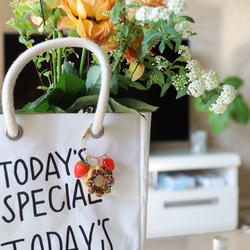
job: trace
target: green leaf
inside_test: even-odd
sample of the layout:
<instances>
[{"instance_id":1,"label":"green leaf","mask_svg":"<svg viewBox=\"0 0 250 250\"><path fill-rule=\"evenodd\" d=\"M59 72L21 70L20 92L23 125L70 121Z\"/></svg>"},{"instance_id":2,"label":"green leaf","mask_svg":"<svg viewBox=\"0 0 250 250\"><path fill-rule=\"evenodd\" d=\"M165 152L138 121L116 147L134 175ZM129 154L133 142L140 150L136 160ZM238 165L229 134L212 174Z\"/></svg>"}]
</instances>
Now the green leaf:
<instances>
[{"instance_id":1,"label":"green leaf","mask_svg":"<svg viewBox=\"0 0 250 250\"><path fill-rule=\"evenodd\" d=\"M117 95L119 86L118 83L117 75L116 74L112 74L111 80L111 84L110 89L111 87L111 92L115 95Z\"/></svg>"},{"instance_id":2,"label":"green leaf","mask_svg":"<svg viewBox=\"0 0 250 250\"><path fill-rule=\"evenodd\" d=\"M132 87L133 87L139 90L146 90L146 87L141 84L142 83L131 81L129 86Z\"/></svg>"},{"instance_id":3,"label":"green leaf","mask_svg":"<svg viewBox=\"0 0 250 250\"><path fill-rule=\"evenodd\" d=\"M208 99L203 99L203 96L202 96L198 98L197 98L196 102L197 102L195 106L197 109L197 111L203 112L207 110L208 110L211 105L211 104L215 103L215 102L219 95L218 94L214 94L210 92L206 94L205 98L206 98ZM209 93L211 94L211 96L209 96Z\"/></svg>"},{"instance_id":4,"label":"green leaf","mask_svg":"<svg viewBox=\"0 0 250 250\"><path fill-rule=\"evenodd\" d=\"M171 83L168 83L164 84L164 86L162 88L161 92L160 97L163 97L171 85Z\"/></svg>"},{"instance_id":5,"label":"green leaf","mask_svg":"<svg viewBox=\"0 0 250 250\"><path fill-rule=\"evenodd\" d=\"M192 17L186 16L180 16L180 19L183 21L187 21L193 23L195 23L194 19Z\"/></svg>"},{"instance_id":6,"label":"green leaf","mask_svg":"<svg viewBox=\"0 0 250 250\"><path fill-rule=\"evenodd\" d=\"M160 83L162 83L159 85L163 85L165 81L164 82L164 77L163 73L159 70L155 68L154 70L153 70L155 74L156 74L158 78Z\"/></svg>"},{"instance_id":7,"label":"green leaf","mask_svg":"<svg viewBox=\"0 0 250 250\"><path fill-rule=\"evenodd\" d=\"M131 98L119 98L121 99L116 99L114 100L121 104L129 108L134 109L139 112L154 112L160 107L153 106L142 101Z\"/></svg>"},{"instance_id":8,"label":"green leaf","mask_svg":"<svg viewBox=\"0 0 250 250\"><path fill-rule=\"evenodd\" d=\"M59 113L65 113L67 112L62 109L56 106L52 105L51 104L48 108L48 112Z\"/></svg>"},{"instance_id":9,"label":"green leaf","mask_svg":"<svg viewBox=\"0 0 250 250\"><path fill-rule=\"evenodd\" d=\"M147 90L153 85L152 81L148 80L147 79L146 86L146 90Z\"/></svg>"},{"instance_id":10,"label":"green leaf","mask_svg":"<svg viewBox=\"0 0 250 250\"><path fill-rule=\"evenodd\" d=\"M131 84L131 81L124 76L122 75L117 75L117 77L118 81L128 86Z\"/></svg>"},{"instance_id":11,"label":"green leaf","mask_svg":"<svg viewBox=\"0 0 250 250\"><path fill-rule=\"evenodd\" d=\"M165 41L169 48L172 50L174 49L172 42L168 39Z\"/></svg>"},{"instance_id":12,"label":"green leaf","mask_svg":"<svg viewBox=\"0 0 250 250\"><path fill-rule=\"evenodd\" d=\"M166 45L164 40L162 40L159 46L159 50L162 55L165 49L165 45Z\"/></svg>"},{"instance_id":13,"label":"green leaf","mask_svg":"<svg viewBox=\"0 0 250 250\"><path fill-rule=\"evenodd\" d=\"M65 94L72 96L72 98L76 99L75 96L83 95L85 91L85 81L74 75L70 74L66 72L63 72L62 76L66 77L65 78L65 83L63 83L65 87L64 90L65 90ZM60 87L60 83L59 85L58 83L56 87Z\"/></svg>"},{"instance_id":14,"label":"green leaf","mask_svg":"<svg viewBox=\"0 0 250 250\"><path fill-rule=\"evenodd\" d=\"M231 115L229 109L228 109L222 114L216 114L213 112L209 111L208 116L208 122L212 130L217 134L219 134L223 132L227 127L230 121L231 117Z\"/></svg>"},{"instance_id":15,"label":"green leaf","mask_svg":"<svg viewBox=\"0 0 250 250\"><path fill-rule=\"evenodd\" d=\"M75 76L68 74L65 70L56 86L50 93L49 100L49 104L52 105L57 106L63 109L65 109L72 105L76 99L84 95L85 93L85 82L81 79Z\"/></svg>"},{"instance_id":16,"label":"green leaf","mask_svg":"<svg viewBox=\"0 0 250 250\"><path fill-rule=\"evenodd\" d=\"M25 5L20 5L14 10L21 12L26 12L32 10L29 6Z\"/></svg>"},{"instance_id":17,"label":"green leaf","mask_svg":"<svg viewBox=\"0 0 250 250\"><path fill-rule=\"evenodd\" d=\"M230 108L232 118L237 122L244 125L248 123L250 114L250 111L248 107L244 101L242 96L240 95L238 95L233 102L228 107L229 110Z\"/></svg>"},{"instance_id":18,"label":"green leaf","mask_svg":"<svg viewBox=\"0 0 250 250\"><path fill-rule=\"evenodd\" d=\"M95 108L97 104L99 96L97 95L87 95L89 96L84 96L77 99L73 104L73 105L66 110L69 113L75 113L80 111L81 110L85 110L89 108L90 106L94 108L93 111L94 112L95 112ZM108 103L106 111L108 113L113 113L113 111Z\"/></svg>"},{"instance_id":19,"label":"green leaf","mask_svg":"<svg viewBox=\"0 0 250 250\"><path fill-rule=\"evenodd\" d=\"M243 86L243 81L238 77L230 77L226 78L223 82L225 84L231 85L232 86L237 90L241 87Z\"/></svg>"},{"instance_id":20,"label":"green leaf","mask_svg":"<svg viewBox=\"0 0 250 250\"><path fill-rule=\"evenodd\" d=\"M182 90L178 91L176 98L177 99L178 99L186 95L187 93L187 88L183 88Z\"/></svg>"},{"instance_id":21,"label":"green leaf","mask_svg":"<svg viewBox=\"0 0 250 250\"><path fill-rule=\"evenodd\" d=\"M110 18L116 22L118 21L118 19L120 11L119 3L117 2L113 8L112 9L112 18Z\"/></svg>"},{"instance_id":22,"label":"green leaf","mask_svg":"<svg viewBox=\"0 0 250 250\"><path fill-rule=\"evenodd\" d=\"M73 66L73 65L66 60L65 59L63 65L64 69L68 74L73 75L80 78L80 76L78 70L74 67Z\"/></svg>"},{"instance_id":23,"label":"green leaf","mask_svg":"<svg viewBox=\"0 0 250 250\"><path fill-rule=\"evenodd\" d=\"M96 105L99 97L98 95L87 95L89 96L84 96L77 99L67 110L68 113L72 113L77 112L84 109L85 108L89 106Z\"/></svg>"},{"instance_id":24,"label":"green leaf","mask_svg":"<svg viewBox=\"0 0 250 250\"><path fill-rule=\"evenodd\" d=\"M161 32L153 32L151 31L153 30L149 29L145 31L144 39L142 43L143 45L149 42L154 38L156 37L157 38L160 36Z\"/></svg>"},{"instance_id":25,"label":"green leaf","mask_svg":"<svg viewBox=\"0 0 250 250\"><path fill-rule=\"evenodd\" d=\"M57 106L62 108L61 106L63 105L64 93L65 93L63 89L59 88L55 88L50 92L50 96L48 98L49 105Z\"/></svg>"},{"instance_id":26,"label":"green leaf","mask_svg":"<svg viewBox=\"0 0 250 250\"><path fill-rule=\"evenodd\" d=\"M119 85L127 85L127 86L135 88L139 90L146 90L146 89L141 83L137 82L135 82L131 81L122 75L117 75L117 77Z\"/></svg>"},{"instance_id":27,"label":"green leaf","mask_svg":"<svg viewBox=\"0 0 250 250\"><path fill-rule=\"evenodd\" d=\"M101 67L99 66L91 66L88 71L87 74L86 83L87 93L90 95L98 95L100 91L101 85Z\"/></svg>"},{"instance_id":28,"label":"green leaf","mask_svg":"<svg viewBox=\"0 0 250 250\"><path fill-rule=\"evenodd\" d=\"M194 106L195 110L199 112L203 112L204 111L202 101L203 100L199 97L195 98L194 99Z\"/></svg>"},{"instance_id":29,"label":"green leaf","mask_svg":"<svg viewBox=\"0 0 250 250\"><path fill-rule=\"evenodd\" d=\"M46 98L50 95L49 94L48 92L47 94L43 95L37 99L33 102L28 103L28 104L23 107L22 111L24 111L28 113L35 113L33 112L40 113L46 113L49 106L48 99Z\"/></svg>"},{"instance_id":30,"label":"green leaf","mask_svg":"<svg viewBox=\"0 0 250 250\"><path fill-rule=\"evenodd\" d=\"M141 116L143 115L141 114L137 111L135 109L129 108L128 107L123 105L116 101L112 98L109 98L109 104L111 107L113 111L113 112L118 113L131 113Z\"/></svg>"}]
</instances>

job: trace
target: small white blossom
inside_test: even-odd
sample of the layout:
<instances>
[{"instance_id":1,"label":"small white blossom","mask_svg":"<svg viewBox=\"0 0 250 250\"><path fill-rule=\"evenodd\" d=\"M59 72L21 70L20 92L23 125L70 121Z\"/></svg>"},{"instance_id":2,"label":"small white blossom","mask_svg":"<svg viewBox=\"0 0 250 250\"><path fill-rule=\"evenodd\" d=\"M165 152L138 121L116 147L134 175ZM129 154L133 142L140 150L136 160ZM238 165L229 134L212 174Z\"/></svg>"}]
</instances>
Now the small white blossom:
<instances>
[{"instance_id":1,"label":"small white blossom","mask_svg":"<svg viewBox=\"0 0 250 250\"><path fill-rule=\"evenodd\" d=\"M181 22L176 24L176 26L175 26L177 31L179 32L182 37L184 37L191 38L194 33L193 27L191 26L189 22L185 21L183 21Z\"/></svg>"},{"instance_id":2,"label":"small white blossom","mask_svg":"<svg viewBox=\"0 0 250 250\"><path fill-rule=\"evenodd\" d=\"M159 6L161 7L155 7L143 6L137 11L135 16L138 21L145 21L147 20L156 22L160 20L160 19L165 20L169 20L170 10L166 8Z\"/></svg>"},{"instance_id":3,"label":"small white blossom","mask_svg":"<svg viewBox=\"0 0 250 250\"><path fill-rule=\"evenodd\" d=\"M205 88L209 91L219 86L220 82L220 78L217 72L216 72L212 70L207 70L203 72L201 76L205 81Z\"/></svg>"},{"instance_id":4,"label":"small white blossom","mask_svg":"<svg viewBox=\"0 0 250 250\"><path fill-rule=\"evenodd\" d=\"M174 86L177 92L178 91L184 89L184 88L188 83L188 81L185 75L176 75L172 77L172 83Z\"/></svg>"},{"instance_id":5,"label":"small white blossom","mask_svg":"<svg viewBox=\"0 0 250 250\"><path fill-rule=\"evenodd\" d=\"M211 105L209 109L209 110L214 112L216 114L223 114L227 108L227 107L226 103L222 100L221 96L219 96L216 101L216 102Z\"/></svg>"},{"instance_id":6,"label":"small white blossom","mask_svg":"<svg viewBox=\"0 0 250 250\"><path fill-rule=\"evenodd\" d=\"M225 84L227 85L223 85L223 91L222 91L220 96L221 96L222 99L227 105L233 102L233 100L234 100L237 93L237 92L234 88L233 86L229 85Z\"/></svg>"},{"instance_id":7,"label":"small white blossom","mask_svg":"<svg viewBox=\"0 0 250 250\"><path fill-rule=\"evenodd\" d=\"M151 8L151 12L148 18L149 21L153 21L156 22L160 19L159 18L158 8Z\"/></svg>"},{"instance_id":8,"label":"small white blossom","mask_svg":"<svg viewBox=\"0 0 250 250\"><path fill-rule=\"evenodd\" d=\"M175 14L179 14L180 13L186 9L186 4L184 0L169 0L167 6L168 4L168 6L170 10L175 12Z\"/></svg>"},{"instance_id":9,"label":"small white blossom","mask_svg":"<svg viewBox=\"0 0 250 250\"><path fill-rule=\"evenodd\" d=\"M154 84L158 82L159 80L158 76L153 72L152 72L149 77L149 80L151 84Z\"/></svg>"},{"instance_id":10,"label":"small white blossom","mask_svg":"<svg viewBox=\"0 0 250 250\"><path fill-rule=\"evenodd\" d=\"M181 55L186 61L190 61L191 59L191 53L189 47L184 45L182 45L179 47L178 54Z\"/></svg>"},{"instance_id":11,"label":"small white blossom","mask_svg":"<svg viewBox=\"0 0 250 250\"><path fill-rule=\"evenodd\" d=\"M135 9L137 9L141 7L142 5L142 3L134 1L130 1L129 4L130 5Z\"/></svg>"},{"instance_id":12,"label":"small white blossom","mask_svg":"<svg viewBox=\"0 0 250 250\"><path fill-rule=\"evenodd\" d=\"M162 7L158 7L159 9L158 13L159 17L159 19L166 20L168 20L171 13L171 11L167 8Z\"/></svg>"},{"instance_id":13,"label":"small white blossom","mask_svg":"<svg viewBox=\"0 0 250 250\"><path fill-rule=\"evenodd\" d=\"M190 85L189 83L188 90L188 94L189 94L195 97L199 97L200 96L204 93L205 89L205 84L203 79L197 79L199 80L194 80Z\"/></svg>"},{"instance_id":14,"label":"small white blossom","mask_svg":"<svg viewBox=\"0 0 250 250\"><path fill-rule=\"evenodd\" d=\"M186 74L189 79L191 82L199 78L203 70L203 69L198 60L191 60L190 62L189 60L186 66L186 67L189 71L190 72Z\"/></svg>"},{"instance_id":15,"label":"small white blossom","mask_svg":"<svg viewBox=\"0 0 250 250\"><path fill-rule=\"evenodd\" d=\"M135 16L138 21L144 21L148 20L151 10L151 7L146 6L142 6L139 10L138 8L138 11L137 11Z\"/></svg>"},{"instance_id":16,"label":"small white blossom","mask_svg":"<svg viewBox=\"0 0 250 250\"><path fill-rule=\"evenodd\" d=\"M155 67L159 70L163 70L167 68L168 62L168 61L165 57L161 56L157 55L159 56L155 56L156 61L155 64L152 64L157 66Z\"/></svg>"}]
</instances>

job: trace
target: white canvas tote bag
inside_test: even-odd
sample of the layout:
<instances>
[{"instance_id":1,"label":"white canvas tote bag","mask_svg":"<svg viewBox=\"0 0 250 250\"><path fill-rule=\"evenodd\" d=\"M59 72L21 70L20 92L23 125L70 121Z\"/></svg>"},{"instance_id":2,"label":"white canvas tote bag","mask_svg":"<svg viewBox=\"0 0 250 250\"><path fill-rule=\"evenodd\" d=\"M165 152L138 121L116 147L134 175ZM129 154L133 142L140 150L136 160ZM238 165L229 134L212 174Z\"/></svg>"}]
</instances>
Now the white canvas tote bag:
<instances>
[{"instance_id":1,"label":"white canvas tote bag","mask_svg":"<svg viewBox=\"0 0 250 250\"><path fill-rule=\"evenodd\" d=\"M150 114L146 113L145 118L132 114L125 113L121 114L105 113L109 94L110 71L107 59L101 48L92 42L79 38L60 38L39 44L23 53L13 64L7 74L3 86L3 113L0 117L0 250L27 250L32 249L67 250L71 249L88 250L99 250L120 249L129 250L144 249L146 222L147 190L147 176L149 149ZM17 76L25 65L35 56L49 50L65 46L76 47L84 47L90 50L97 56L102 68L102 84L96 114L91 114L15 114L13 102L13 90ZM106 153L115 163L115 168L112 172L114 183L111 189L111 193L98 197L89 194L84 183L86 177L76 178L74 174L74 167L77 162L89 155L98 157ZM98 165L97 158L91 157L88 163L94 168ZM98 135L101 130L103 134L100 138L95 138L91 135ZM91 125L92 134L88 132Z\"/></svg>"}]
</instances>

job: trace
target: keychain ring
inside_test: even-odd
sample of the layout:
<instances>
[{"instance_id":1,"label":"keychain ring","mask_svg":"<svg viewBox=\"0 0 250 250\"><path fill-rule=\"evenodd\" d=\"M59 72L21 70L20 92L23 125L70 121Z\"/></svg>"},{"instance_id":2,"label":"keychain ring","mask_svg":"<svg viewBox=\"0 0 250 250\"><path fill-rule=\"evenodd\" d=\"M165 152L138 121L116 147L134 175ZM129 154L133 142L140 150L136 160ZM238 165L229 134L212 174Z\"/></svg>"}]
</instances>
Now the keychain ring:
<instances>
[{"instance_id":1,"label":"keychain ring","mask_svg":"<svg viewBox=\"0 0 250 250\"><path fill-rule=\"evenodd\" d=\"M93 137L91 132L92 124L86 131L84 134L82 138L81 145L82 148L84 153L86 154L86 159L87 161L92 158L96 159L98 159L96 160L101 159L106 156L108 152L109 152L111 147L112 141L111 135L107 128L103 127L103 134L104 136L105 132L108 134L110 141L107 149L106 152L99 156L93 156L88 153L86 149L85 142L88 136L89 136L95 139L99 139L94 137Z\"/></svg>"},{"instance_id":2,"label":"keychain ring","mask_svg":"<svg viewBox=\"0 0 250 250\"><path fill-rule=\"evenodd\" d=\"M103 126L103 133L107 135L104 139L105 141L108 136L109 138L108 144L102 143L108 149L103 154L98 156L94 156L87 152L86 147L86 141L88 137L91 139L98 139L100 138L93 137L91 133L91 125L85 132L82 137L81 144L82 149L86 156L85 160L80 161L75 165L74 172L76 177L79 178L85 175L87 175L85 178L84 183L89 194L92 194L97 197L101 197L102 195L110 193L113 185L115 183L112 171L114 170L115 166L113 159L109 158L107 155L111 147L112 142L112 138L110 132ZM87 162L92 158L97 160L97 164L95 168L91 167L91 165ZM99 178L96 184L96 179L98 176L102 177L102 182L100 185L100 180Z\"/></svg>"}]
</instances>

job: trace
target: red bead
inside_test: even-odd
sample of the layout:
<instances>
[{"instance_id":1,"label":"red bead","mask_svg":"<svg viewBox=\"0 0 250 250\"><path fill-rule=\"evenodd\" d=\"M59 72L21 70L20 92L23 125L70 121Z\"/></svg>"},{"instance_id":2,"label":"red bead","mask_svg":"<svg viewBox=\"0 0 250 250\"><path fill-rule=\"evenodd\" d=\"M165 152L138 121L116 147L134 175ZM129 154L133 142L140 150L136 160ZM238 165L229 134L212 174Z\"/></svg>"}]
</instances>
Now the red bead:
<instances>
[{"instance_id":1,"label":"red bead","mask_svg":"<svg viewBox=\"0 0 250 250\"><path fill-rule=\"evenodd\" d=\"M103 167L104 167L109 171L113 171L115 167L114 161L110 158L105 158L107 159L103 159L102 162Z\"/></svg>"},{"instance_id":2,"label":"red bead","mask_svg":"<svg viewBox=\"0 0 250 250\"><path fill-rule=\"evenodd\" d=\"M74 173L76 178L79 178L87 174L89 170L89 164L83 161L78 161L80 162L77 162L74 169Z\"/></svg>"}]
</instances>

